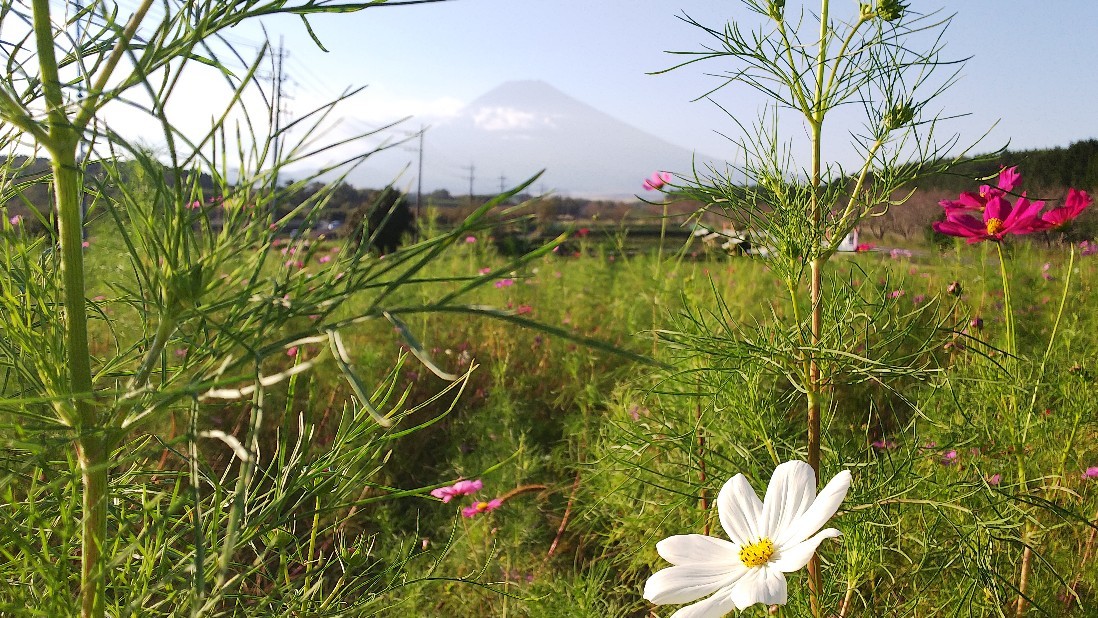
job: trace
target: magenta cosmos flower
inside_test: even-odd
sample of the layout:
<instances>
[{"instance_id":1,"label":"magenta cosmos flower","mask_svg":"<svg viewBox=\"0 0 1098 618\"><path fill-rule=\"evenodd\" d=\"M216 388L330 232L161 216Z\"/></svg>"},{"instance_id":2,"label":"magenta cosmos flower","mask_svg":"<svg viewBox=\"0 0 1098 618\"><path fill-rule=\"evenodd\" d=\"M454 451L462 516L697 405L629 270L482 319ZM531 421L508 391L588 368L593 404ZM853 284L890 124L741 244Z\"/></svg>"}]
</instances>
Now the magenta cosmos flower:
<instances>
[{"instance_id":1,"label":"magenta cosmos flower","mask_svg":"<svg viewBox=\"0 0 1098 618\"><path fill-rule=\"evenodd\" d=\"M463 480L457 482L452 486L436 488L429 493L434 497L439 498L442 502L447 503L451 501L454 497L472 494L482 489L483 485L482 481L478 479L473 481Z\"/></svg>"},{"instance_id":2,"label":"magenta cosmos flower","mask_svg":"<svg viewBox=\"0 0 1098 618\"><path fill-rule=\"evenodd\" d=\"M1008 234L1028 234L1047 228L1038 216L1044 205L1043 201L1030 202L1023 194L1014 205L1000 195L996 195L988 199L983 209L982 217L978 218L963 210L946 208L946 221L933 223L934 230L943 234L966 238L970 244L986 240L1000 241Z\"/></svg>"},{"instance_id":3,"label":"magenta cosmos flower","mask_svg":"<svg viewBox=\"0 0 1098 618\"><path fill-rule=\"evenodd\" d=\"M944 200L939 203L946 210L947 216L950 212L957 211L982 210L991 198L1002 196L1012 191L1021 182L1021 176L1017 171L1017 165L1009 168L1002 168L998 178L997 186L982 185L977 193L967 192L962 192L956 200Z\"/></svg>"},{"instance_id":4,"label":"magenta cosmos flower","mask_svg":"<svg viewBox=\"0 0 1098 618\"><path fill-rule=\"evenodd\" d=\"M1086 191L1080 191L1073 188L1069 190L1063 206L1050 210L1041 216L1041 224L1047 229L1059 227L1068 223L1080 215L1082 211L1092 203L1092 199Z\"/></svg>"},{"instance_id":5,"label":"magenta cosmos flower","mask_svg":"<svg viewBox=\"0 0 1098 618\"><path fill-rule=\"evenodd\" d=\"M462 516L466 518L471 518L477 515L495 510L502 505L502 500L498 498L487 501L478 502L468 507L462 509Z\"/></svg>"},{"instance_id":6,"label":"magenta cosmos flower","mask_svg":"<svg viewBox=\"0 0 1098 618\"><path fill-rule=\"evenodd\" d=\"M672 177L670 173L666 172L657 172L643 181L642 186L647 191L660 190L671 181Z\"/></svg>"},{"instance_id":7,"label":"magenta cosmos flower","mask_svg":"<svg viewBox=\"0 0 1098 618\"><path fill-rule=\"evenodd\" d=\"M970 244L986 240L1001 241L1007 234L1027 234L1059 227L1075 219L1093 201L1085 191L1069 189L1064 205L1041 214L1044 201L1029 202L1024 192L1013 206L1006 197L1021 181L1021 176L1015 167L1001 169L996 187L981 186L978 193L964 192L955 200L944 200L939 203L945 210L946 220L932 224L939 233L966 238Z\"/></svg>"}]
</instances>

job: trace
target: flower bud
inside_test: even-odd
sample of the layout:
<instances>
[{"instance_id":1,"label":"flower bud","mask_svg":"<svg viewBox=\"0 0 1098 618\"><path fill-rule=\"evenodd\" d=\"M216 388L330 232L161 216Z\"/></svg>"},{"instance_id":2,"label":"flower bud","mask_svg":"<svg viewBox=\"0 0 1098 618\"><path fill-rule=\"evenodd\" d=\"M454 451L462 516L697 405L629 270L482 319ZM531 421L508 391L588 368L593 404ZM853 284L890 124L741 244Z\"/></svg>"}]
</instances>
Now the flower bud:
<instances>
[{"instance_id":1,"label":"flower bud","mask_svg":"<svg viewBox=\"0 0 1098 618\"><path fill-rule=\"evenodd\" d=\"M877 16L884 21L890 22L895 21L901 18L908 7L902 0L878 0L876 11Z\"/></svg>"},{"instance_id":2,"label":"flower bud","mask_svg":"<svg viewBox=\"0 0 1098 618\"><path fill-rule=\"evenodd\" d=\"M915 111L913 107L906 103L897 103L885 113L882 119L883 128L887 131L892 131L900 128L910 123L914 117Z\"/></svg>"},{"instance_id":3,"label":"flower bud","mask_svg":"<svg viewBox=\"0 0 1098 618\"><path fill-rule=\"evenodd\" d=\"M954 281L949 284L947 288L947 292L951 295L955 297L960 297L963 291L963 288L961 283L957 281Z\"/></svg>"},{"instance_id":4,"label":"flower bud","mask_svg":"<svg viewBox=\"0 0 1098 618\"><path fill-rule=\"evenodd\" d=\"M786 4L786 0L768 0L768 15L774 20L779 22L783 20L785 4Z\"/></svg>"}]
</instances>

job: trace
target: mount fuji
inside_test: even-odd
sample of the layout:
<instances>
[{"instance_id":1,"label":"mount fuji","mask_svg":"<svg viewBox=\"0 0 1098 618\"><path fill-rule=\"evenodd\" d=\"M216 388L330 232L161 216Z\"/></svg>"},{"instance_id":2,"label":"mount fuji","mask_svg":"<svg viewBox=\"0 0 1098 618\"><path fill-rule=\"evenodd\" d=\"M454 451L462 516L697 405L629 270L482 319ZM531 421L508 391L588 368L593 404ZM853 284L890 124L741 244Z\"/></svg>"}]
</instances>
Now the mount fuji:
<instances>
[{"instance_id":1,"label":"mount fuji","mask_svg":"<svg viewBox=\"0 0 1098 618\"><path fill-rule=\"evenodd\" d=\"M540 81L514 81L505 83L472 101L457 113L428 127L424 140L423 190L445 189L456 195L468 194L471 176L476 194L496 192L503 183L509 188L543 169L547 170L530 191L550 190L565 195L625 199L644 192L640 183L657 169L681 173L716 161L647 133L575 99ZM415 153L400 152L401 166L411 164L403 179L415 178ZM379 172L369 162L366 169L376 186ZM353 175L349 180L356 184L370 183Z\"/></svg>"}]
</instances>

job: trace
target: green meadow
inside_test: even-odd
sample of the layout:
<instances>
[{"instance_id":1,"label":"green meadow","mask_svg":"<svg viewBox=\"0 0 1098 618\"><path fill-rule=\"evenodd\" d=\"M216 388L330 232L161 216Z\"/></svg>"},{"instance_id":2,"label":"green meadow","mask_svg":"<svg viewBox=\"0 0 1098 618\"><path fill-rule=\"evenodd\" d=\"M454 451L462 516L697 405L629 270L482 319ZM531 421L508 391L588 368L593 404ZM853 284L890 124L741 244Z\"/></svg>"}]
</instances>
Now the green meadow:
<instances>
[{"instance_id":1,"label":"green meadow","mask_svg":"<svg viewBox=\"0 0 1098 618\"><path fill-rule=\"evenodd\" d=\"M424 301L476 277L490 277L472 301L546 326L532 329L500 319L434 313L408 317L407 323L441 371L469 375L457 391L415 359L389 323L358 325L344 335L358 373L397 412L393 426L361 438L373 450L352 497L361 505L316 513L318 536L301 536L309 502L282 502L282 572L275 563L239 583L241 596L259 601L280 578L307 578L311 567L338 559L359 581L372 614L427 616L649 616L650 606L640 596L646 577L666 565L655 553L654 542L677 533L721 534L712 500L726 479L743 472L761 492L771 469L804 448L804 411L794 385L782 377L750 369L751 358L726 344L742 325L779 330L791 320L786 294L760 259L729 256L691 244L629 255L616 252L621 236L600 232L573 239L567 256L551 252L510 269L483 231L471 242L456 242L419 277L431 282L400 292ZM988 246L923 246L840 255L829 267L827 279L846 293L872 300L865 315L844 317L846 348L901 360L912 368L907 374L840 373L827 385L823 470L852 470L853 488L833 522L844 536L820 547L826 570L822 599L845 616L999 615L1013 611L1022 552L1029 546L1036 556L1027 594L1037 610L1053 615L1090 615L1095 603L1094 522L1098 489L1095 421L1098 326L1093 309L1098 257L1060 246L1024 242L1008 245L1020 360L1010 363L1004 350L1004 303L997 262ZM307 418L314 424L308 441L323 446L346 438L345 414L353 393L322 345L305 344L277 365L321 357L315 370L274 387L260 433L260 451L282 457ZM171 415L129 456L145 474L169 474L187 465L180 453L187 430L185 416ZM87 257L98 308L116 317L130 308L111 304L111 286L124 280L117 240L93 235ZM204 406L198 429L239 435L248 421L239 405ZM462 478L483 480L481 491L443 504L427 491ZM211 474L226 473L234 463L223 443L205 441ZM793 583L784 616L807 613L806 586ZM504 503L490 512L463 518L461 509L503 495ZM653 359L656 367L584 343L584 338ZM110 345L110 335L92 326L93 355ZM339 255L340 243L324 243L316 254ZM316 586L336 585L329 568ZM312 260L304 269L338 268ZM186 356L179 343L168 358Z\"/></svg>"}]
</instances>

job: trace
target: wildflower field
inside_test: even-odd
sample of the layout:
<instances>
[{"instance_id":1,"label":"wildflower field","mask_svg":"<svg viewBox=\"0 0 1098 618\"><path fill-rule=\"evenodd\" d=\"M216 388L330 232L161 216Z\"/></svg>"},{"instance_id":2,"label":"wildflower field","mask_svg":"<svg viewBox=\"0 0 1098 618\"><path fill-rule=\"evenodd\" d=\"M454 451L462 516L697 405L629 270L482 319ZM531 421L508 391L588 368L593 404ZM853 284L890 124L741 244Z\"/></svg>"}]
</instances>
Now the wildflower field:
<instances>
[{"instance_id":1,"label":"wildflower field","mask_svg":"<svg viewBox=\"0 0 1098 618\"><path fill-rule=\"evenodd\" d=\"M641 596L646 578L666 565L656 553L656 541L679 533L723 535L714 502L725 481L740 472L760 491L777 463L799 456L804 438L804 414L788 381L760 376L744 381L746 361L716 347L709 367L674 343L683 334L711 336L749 321L776 328L789 318L783 291L760 259L668 250L668 256L615 254L616 238L587 235L576 256L549 253L509 271L484 234L455 244L431 266L429 277L443 281L490 276L474 301L650 357L667 366L652 367L540 330L485 317L434 315L410 322L440 369L457 375L475 367L456 402L431 399L448 384L406 357L389 386L407 409L425 405L384 431L397 435L373 456L378 468L358 490L363 506L328 514L340 533L369 539L331 553L342 543L322 536L284 556L304 566L285 575L304 577L310 564L338 559L368 578L372 609L381 615L528 616L647 616L651 607ZM1036 241L1008 245L1020 357L1045 365L1007 372L1003 289L992 248L920 246L843 255L827 274L872 301L872 315L842 335L853 350L884 346L923 370L923 377L839 378L828 389L824 478L847 469L854 481L833 522L843 536L819 548L826 567L822 603L845 615L997 615L1014 611L1022 553L1030 546L1037 557L1026 585L1036 613L1088 616L1095 606L1094 515L1098 507L1098 452L1094 414L1097 324L1089 305L1098 276L1098 258ZM353 393L329 357L316 370L272 391L276 413L264 422L260 443L275 451L281 434L298 432L301 414L315 419L313 441L324 443L336 434L342 406ZM355 332L345 340L360 374L382 384L406 348L388 324ZM95 235L88 259L103 312L124 311L111 302L109 284L119 277L116 242ZM238 434L247 419L231 406L204 414L202 430ZM169 470L181 464L172 448L151 443L142 452L148 466ZM804 574L790 576L788 616L809 612ZM280 362L286 366L323 354L325 346L304 344ZM240 594L261 597L265 585L244 581ZM338 263L314 258L303 271L338 268ZM223 445L213 443L208 456L225 466ZM316 255L338 256L343 245L329 242ZM185 431L165 425L158 432L168 441ZM1009 398L1024 400L1020 413L1007 414ZM436 296L455 284L434 283L428 293Z\"/></svg>"}]
</instances>

